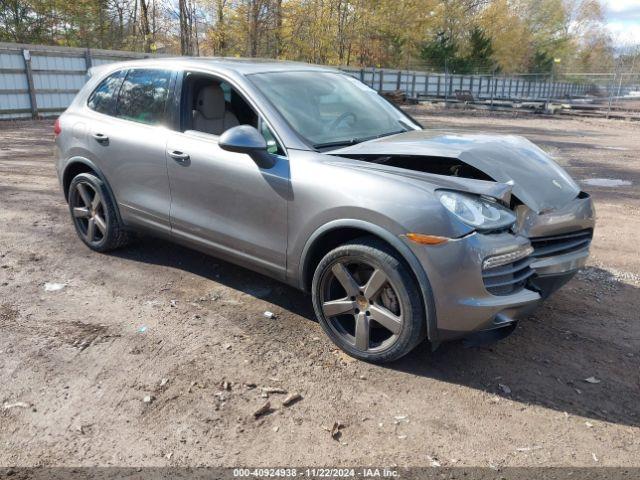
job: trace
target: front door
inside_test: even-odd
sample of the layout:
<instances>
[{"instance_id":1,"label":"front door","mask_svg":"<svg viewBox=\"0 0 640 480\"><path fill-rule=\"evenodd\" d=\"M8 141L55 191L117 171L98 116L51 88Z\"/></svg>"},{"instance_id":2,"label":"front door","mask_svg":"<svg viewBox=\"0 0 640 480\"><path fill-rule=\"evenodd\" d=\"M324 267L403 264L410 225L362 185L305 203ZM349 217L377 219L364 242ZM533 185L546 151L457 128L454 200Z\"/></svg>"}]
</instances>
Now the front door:
<instances>
[{"instance_id":1,"label":"front door","mask_svg":"<svg viewBox=\"0 0 640 480\"><path fill-rule=\"evenodd\" d=\"M189 130L185 132L171 132L167 143L168 167L171 195L171 218L172 234L178 238L197 245L236 262L284 280L287 242L287 202L290 197L290 176L289 163L287 157L275 155L276 165L269 169L260 169L248 155L224 151L218 145L218 135Z\"/></svg>"}]
</instances>

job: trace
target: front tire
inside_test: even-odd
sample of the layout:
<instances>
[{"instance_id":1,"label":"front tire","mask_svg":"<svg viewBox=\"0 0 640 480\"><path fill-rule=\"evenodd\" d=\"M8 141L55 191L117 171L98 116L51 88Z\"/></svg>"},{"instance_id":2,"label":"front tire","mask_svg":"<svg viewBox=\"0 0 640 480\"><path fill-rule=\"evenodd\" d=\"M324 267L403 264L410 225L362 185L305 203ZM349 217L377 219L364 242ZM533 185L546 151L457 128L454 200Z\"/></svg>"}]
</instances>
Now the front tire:
<instances>
[{"instance_id":1,"label":"front tire","mask_svg":"<svg viewBox=\"0 0 640 480\"><path fill-rule=\"evenodd\" d=\"M120 223L116 214L115 203L104 183L95 175L88 173L81 173L71 180L68 195L68 203L71 215L77 234L86 245L94 251L105 252L124 246L130 241L131 235Z\"/></svg>"},{"instance_id":2,"label":"front tire","mask_svg":"<svg viewBox=\"0 0 640 480\"><path fill-rule=\"evenodd\" d=\"M312 281L312 294L315 313L323 329L335 344L351 356L371 363L382 363L395 360L407 354L426 337L426 322L424 310L416 282L408 267L398 253L383 242L373 237L363 237L347 243L329 252L318 264Z\"/></svg>"}]
</instances>

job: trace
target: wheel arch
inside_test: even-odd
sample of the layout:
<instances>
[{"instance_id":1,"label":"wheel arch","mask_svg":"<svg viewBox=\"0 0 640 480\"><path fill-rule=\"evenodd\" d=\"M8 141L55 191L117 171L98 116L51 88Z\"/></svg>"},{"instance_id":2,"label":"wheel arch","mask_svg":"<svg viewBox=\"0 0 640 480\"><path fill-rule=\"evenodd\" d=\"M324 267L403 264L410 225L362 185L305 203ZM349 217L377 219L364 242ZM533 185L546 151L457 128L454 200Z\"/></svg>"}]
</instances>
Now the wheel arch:
<instances>
[{"instance_id":1,"label":"wheel arch","mask_svg":"<svg viewBox=\"0 0 640 480\"><path fill-rule=\"evenodd\" d=\"M332 249L350 240L367 235L374 236L387 244L397 252L409 266L411 272L418 283L422 302L426 314L427 336L432 343L437 343L437 328L435 306L431 286L424 268L408 246L398 237L382 227L362 220L352 219L342 219L329 222L316 230L307 241L303 249L299 269L299 282L301 289L309 293L315 268L323 257Z\"/></svg>"},{"instance_id":2,"label":"wheel arch","mask_svg":"<svg viewBox=\"0 0 640 480\"><path fill-rule=\"evenodd\" d=\"M113 201L115 212L119 222L122 222L122 220L115 196L103 172L90 160L83 157L72 157L67 163L62 174L62 184L65 200L68 200L68 195L70 184L74 177L81 173L91 173L98 177L103 182Z\"/></svg>"}]
</instances>

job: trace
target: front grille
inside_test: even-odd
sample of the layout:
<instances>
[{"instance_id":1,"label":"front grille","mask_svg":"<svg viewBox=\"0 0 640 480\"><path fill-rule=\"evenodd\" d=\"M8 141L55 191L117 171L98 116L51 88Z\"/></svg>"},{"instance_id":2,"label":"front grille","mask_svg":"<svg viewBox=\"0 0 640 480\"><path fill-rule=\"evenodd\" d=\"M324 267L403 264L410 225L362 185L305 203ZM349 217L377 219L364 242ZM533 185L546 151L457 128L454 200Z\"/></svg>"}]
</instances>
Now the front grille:
<instances>
[{"instance_id":1,"label":"front grille","mask_svg":"<svg viewBox=\"0 0 640 480\"><path fill-rule=\"evenodd\" d=\"M516 292L524 287L527 280L534 272L530 267L531 257L527 257L511 263L488 269L484 269L482 273L485 287L490 294L497 295L508 295Z\"/></svg>"},{"instance_id":2,"label":"front grille","mask_svg":"<svg viewBox=\"0 0 640 480\"><path fill-rule=\"evenodd\" d=\"M569 233L557 235L541 237L535 237L530 239L532 245L534 249L533 257L537 258L541 258L560 255L580 250L589 246L592 239L593 233L593 229L588 229Z\"/></svg>"}]
</instances>

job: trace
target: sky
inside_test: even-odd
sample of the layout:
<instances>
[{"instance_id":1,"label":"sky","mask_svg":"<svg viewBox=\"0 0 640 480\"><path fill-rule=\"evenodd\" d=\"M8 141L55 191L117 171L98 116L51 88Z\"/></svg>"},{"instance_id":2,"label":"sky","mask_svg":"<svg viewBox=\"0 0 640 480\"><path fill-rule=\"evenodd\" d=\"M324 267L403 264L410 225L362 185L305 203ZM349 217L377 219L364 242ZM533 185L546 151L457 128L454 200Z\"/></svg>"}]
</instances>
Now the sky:
<instances>
[{"instance_id":1,"label":"sky","mask_svg":"<svg viewBox=\"0 0 640 480\"><path fill-rule=\"evenodd\" d=\"M612 35L615 45L620 47L640 44L640 0L603 0L606 9L607 25Z\"/></svg>"}]
</instances>

